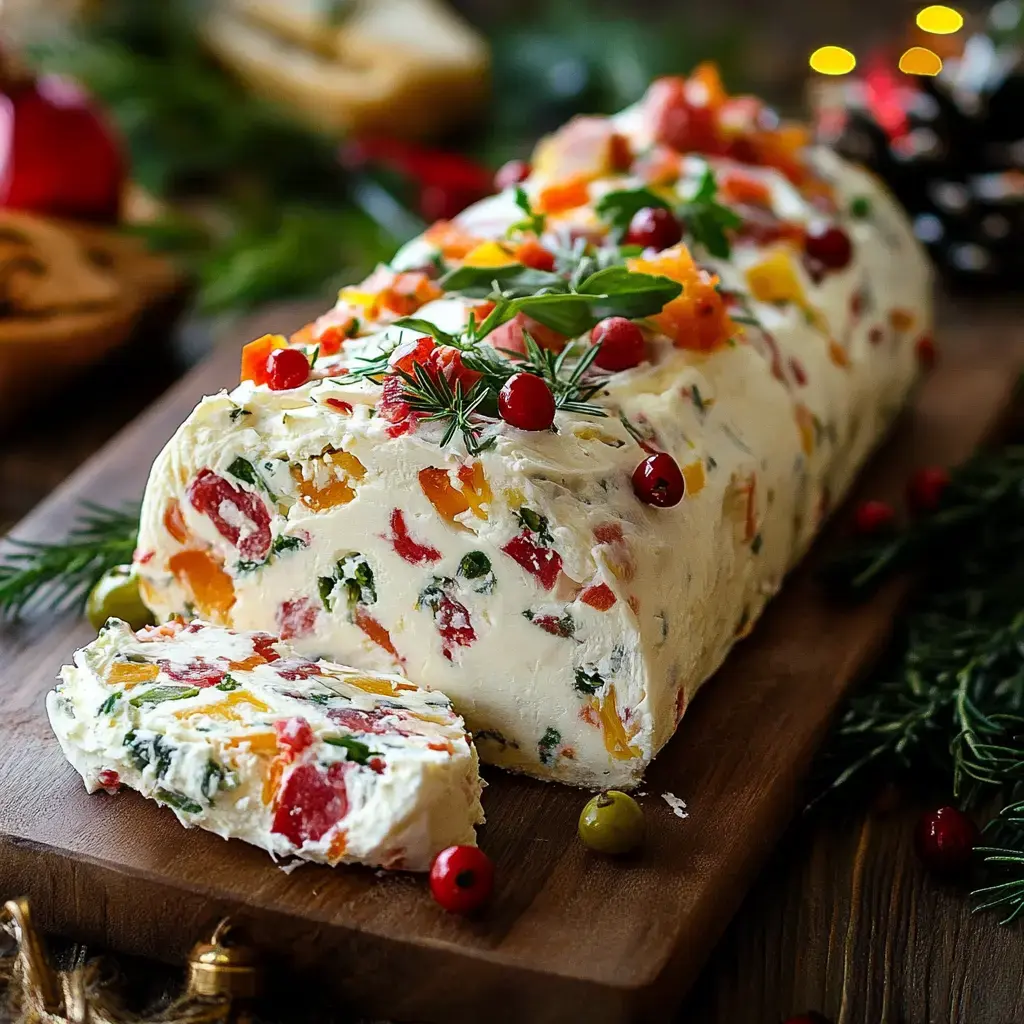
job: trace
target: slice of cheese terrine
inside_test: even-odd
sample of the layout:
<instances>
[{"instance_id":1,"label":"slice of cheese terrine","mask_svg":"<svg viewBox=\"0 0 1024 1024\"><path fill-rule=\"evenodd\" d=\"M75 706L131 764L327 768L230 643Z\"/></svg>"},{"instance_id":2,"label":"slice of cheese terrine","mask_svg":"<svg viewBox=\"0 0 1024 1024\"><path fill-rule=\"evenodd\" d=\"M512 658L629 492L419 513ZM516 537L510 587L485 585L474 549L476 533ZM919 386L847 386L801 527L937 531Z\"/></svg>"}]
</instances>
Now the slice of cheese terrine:
<instances>
[{"instance_id":1,"label":"slice of cheese terrine","mask_svg":"<svg viewBox=\"0 0 1024 1024\"><path fill-rule=\"evenodd\" d=\"M46 702L50 721L67 758L83 778L89 792L126 785L173 809L181 822L262 847L275 857L297 857L324 863L354 862L397 869L427 870L435 854L452 844L475 844L474 826L483 821L476 750L445 696L419 689L400 677L372 674L305 658L268 633L239 633L203 622L175 623L134 633L120 620L110 620L95 641L77 653Z\"/></svg>"},{"instance_id":2,"label":"slice of cheese terrine","mask_svg":"<svg viewBox=\"0 0 1024 1024\"><path fill-rule=\"evenodd\" d=\"M266 336L246 348L241 386L203 401L157 459L145 496L136 562L146 602L161 616L198 614L234 626L278 631L300 650L406 676L449 695L474 732L483 760L588 787L632 786L673 731L696 691L748 631L909 394L931 325L930 271L905 217L874 178L815 147L753 98L728 98L706 68L689 80L662 79L638 105L612 118L579 118L542 143L523 182L429 230L358 287L342 289L336 308L289 339ZM550 429L520 429L544 421L539 408L502 409L498 395L509 375L522 370L545 379L560 403ZM667 453L680 469L683 497L672 506L634 484L637 467L654 453ZM612 314L631 320L642 336L639 346L613 346L590 328Z\"/></svg>"}]
</instances>

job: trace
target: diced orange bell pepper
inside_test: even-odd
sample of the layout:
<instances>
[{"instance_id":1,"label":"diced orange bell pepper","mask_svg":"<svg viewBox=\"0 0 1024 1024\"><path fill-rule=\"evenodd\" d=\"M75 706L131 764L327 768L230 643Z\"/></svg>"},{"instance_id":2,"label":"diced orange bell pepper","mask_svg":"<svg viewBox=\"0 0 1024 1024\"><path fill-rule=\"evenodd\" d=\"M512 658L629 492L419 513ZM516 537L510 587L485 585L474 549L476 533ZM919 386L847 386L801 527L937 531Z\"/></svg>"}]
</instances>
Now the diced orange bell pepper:
<instances>
[{"instance_id":1,"label":"diced orange bell pepper","mask_svg":"<svg viewBox=\"0 0 1024 1024\"><path fill-rule=\"evenodd\" d=\"M694 497L702 491L706 484L706 472L703 460L698 460L685 464L681 470L684 480L686 497Z\"/></svg>"},{"instance_id":2,"label":"diced orange bell pepper","mask_svg":"<svg viewBox=\"0 0 1024 1024\"><path fill-rule=\"evenodd\" d=\"M616 706L616 697L614 685L609 685L606 695L600 700L591 697L591 702L598 715L601 725L606 750L615 760L626 760L640 757L642 752L639 747L630 744L630 738L618 714Z\"/></svg>"},{"instance_id":3,"label":"diced orange bell pepper","mask_svg":"<svg viewBox=\"0 0 1024 1024\"><path fill-rule=\"evenodd\" d=\"M515 257L518 262L533 269L550 272L555 270L555 257L552 252L533 238L527 238L516 250Z\"/></svg>"},{"instance_id":4,"label":"diced orange bell pepper","mask_svg":"<svg viewBox=\"0 0 1024 1024\"><path fill-rule=\"evenodd\" d=\"M157 664L145 664L126 662L116 662L111 667L106 678L106 684L111 685L120 685L129 688L139 683L153 681L158 677L160 669Z\"/></svg>"},{"instance_id":5,"label":"diced orange bell pepper","mask_svg":"<svg viewBox=\"0 0 1024 1024\"><path fill-rule=\"evenodd\" d=\"M273 350L288 347L283 335L266 334L261 337L245 345L242 351L240 380L244 381L249 380L258 385L266 384L269 379L268 366L268 359Z\"/></svg>"},{"instance_id":6,"label":"diced orange bell pepper","mask_svg":"<svg viewBox=\"0 0 1024 1024\"><path fill-rule=\"evenodd\" d=\"M288 336L288 341L289 345L313 345L317 343L314 335L315 321L311 321Z\"/></svg>"},{"instance_id":7,"label":"diced orange bell pepper","mask_svg":"<svg viewBox=\"0 0 1024 1024\"><path fill-rule=\"evenodd\" d=\"M291 474L296 483L302 503L315 513L349 503L355 498L355 492L349 481L350 479L361 480L366 472L364 465L354 456L345 451L337 451L329 454L330 466L340 466L347 476L333 480L324 487L318 487L314 480L306 480L303 476L301 467L295 464L291 468Z\"/></svg>"},{"instance_id":8,"label":"diced orange bell pepper","mask_svg":"<svg viewBox=\"0 0 1024 1024\"><path fill-rule=\"evenodd\" d=\"M245 690L236 690L229 693L222 699L213 703L176 712L175 717L186 718L196 715L207 716L228 721L239 722L244 721L244 716L237 710L242 707L249 707L259 713L266 713L271 711L271 706Z\"/></svg>"},{"instance_id":9,"label":"diced orange bell pepper","mask_svg":"<svg viewBox=\"0 0 1024 1024\"><path fill-rule=\"evenodd\" d=\"M705 102L696 104L706 106L714 110L719 109L728 98L717 64L712 61L704 61L695 68L690 76L687 87L687 94L695 100L701 99ZM694 95L701 92L704 95Z\"/></svg>"},{"instance_id":10,"label":"diced orange bell pepper","mask_svg":"<svg viewBox=\"0 0 1024 1024\"><path fill-rule=\"evenodd\" d=\"M508 266L516 262L516 257L506 247L495 241L487 240L474 247L465 257L464 265L472 267L493 267Z\"/></svg>"},{"instance_id":11,"label":"diced orange bell pepper","mask_svg":"<svg viewBox=\"0 0 1024 1024\"><path fill-rule=\"evenodd\" d=\"M380 293L380 301L382 306L401 316L410 316L428 302L441 297L444 293L424 272L414 271L398 274L390 286Z\"/></svg>"},{"instance_id":12,"label":"diced orange bell pepper","mask_svg":"<svg viewBox=\"0 0 1024 1024\"><path fill-rule=\"evenodd\" d=\"M235 748L248 745L250 752L258 756L268 756L272 757L277 754L278 749L276 733L272 732L255 732L242 734L231 737L225 745L229 748Z\"/></svg>"},{"instance_id":13,"label":"diced orange bell pepper","mask_svg":"<svg viewBox=\"0 0 1024 1024\"><path fill-rule=\"evenodd\" d=\"M449 259L464 259L469 252L484 240L471 234L454 222L446 220L439 220L429 227L423 236L426 241L440 250L443 256Z\"/></svg>"},{"instance_id":14,"label":"diced orange bell pepper","mask_svg":"<svg viewBox=\"0 0 1024 1024\"><path fill-rule=\"evenodd\" d=\"M555 214L585 205L589 200L589 186L587 177L575 177L562 182L550 185L540 191L536 206L538 211L545 214Z\"/></svg>"},{"instance_id":15,"label":"diced orange bell pepper","mask_svg":"<svg viewBox=\"0 0 1024 1024\"><path fill-rule=\"evenodd\" d=\"M255 653L244 660L229 662L229 671L249 671L262 664L266 664L266 659L260 655Z\"/></svg>"},{"instance_id":16,"label":"diced orange bell pepper","mask_svg":"<svg viewBox=\"0 0 1024 1024\"><path fill-rule=\"evenodd\" d=\"M813 454L815 443L815 435L814 416L805 404L796 404L795 411L797 424L801 439L801 446L805 455L809 457Z\"/></svg>"},{"instance_id":17,"label":"diced orange bell pepper","mask_svg":"<svg viewBox=\"0 0 1024 1024\"><path fill-rule=\"evenodd\" d=\"M230 625L230 611L236 600L233 581L220 564L207 551L187 550L176 553L168 560L168 567L187 592L201 617L223 625Z\"/></svg>"},{"instance_id":18,"label":"diced orange bell pepper","mask_svg":"<svg viewBox=\"0 0 1024 1024\"><path fill-rule=\"evenodd\" d=\"M377 695L392 697L396 694L395 684L386 679L362 676L340 676L340 680L365 692Z\"/></svg>"},{"instance_id":19,"label":"diced orange bell pepper","mask_svg":"<svg viewBox=\"0 0 1024 1024\"><path fill-rule=\"evenodd\" d=\"M347 831L343 829L338 828L330 840L326 854L326 859L329 865L333 866L342 860L347 850Z\"/></svg>"},{"instance_id":20,"label":"diced orange bell pepper","mask_svg":"<svg viewBox=\"0 0 1024 1024\"><path fill-rule=\"evenodd\" d=\"M171 499L168 503L163 518L163 524L168 533L177 541L182 544L186 543L188 536L188 531L184 521L180 505L177 500Z\"/></svg>"},{"instance_id":21,"label":"diced orange bell pepper","mask_svg":"<svg viewBox=\"0 0 1024 1024\"><path fill-rule=\"evenodd\" d=\"M354 624L372 641L390 654L398 661L402 660L394 646L388 630L368 613L360 605L356 605L353 614Z\"/></svg>"},{"instance_id":22,"label":"diced orange bell pepper","mask_svg":"<svg viewBox=\"0 0 1024 1024\"><path fill-rule=\"evenodd\" d=\"M683 285L683 291L657 314L649 318L664 334L673 339L676 347L700 351L710 351L724 344L738 329L730 318L721 295L717 290L718 278L696 264L686 246L680 244L657 254L649 259L638 257L626 261L630 270L667 277Z\"/></svg>"},{"instance_id":23,"label":"diced orange bell pepper","mask_svg":"<svg viewBox=\"0 0 1024 1024\"><path fill-rule=\"evenodd\" d=\"M763 206L769 206L771 199L771 190L763 181L749 174L739 171L730 171L720 175L719 184L723 197L728 201L736 203Z\"/></svg>"},{"instance_id":24,"label":"diced orange bell pepper","mask_svg":"<svg viewBox=\"0 0 1024 1024\"><path fill-rule=\"evenodd\" d=\"M275 805L283 772L291 761L290 755L280 754L270 761L263 783L261 796L263 804L267 806Z\"/></svg>"},{"instance_id":25,"label":"diced orange bell pepper","mask_svg":"<svg viewBox=\"0 0 1024 1024\"><path fill-rule=\"evenodd\" d=\"M423 470L418 474L421 487L425 495L442 518L456 526L462 526L456 520L456 516L471 510L476 518L484 520L488 518L485 506L494 499L482 466L478 461L460 467L457 474L461 487L453 486L448 470L432 467Z\"/></svg>"}]
</instances>

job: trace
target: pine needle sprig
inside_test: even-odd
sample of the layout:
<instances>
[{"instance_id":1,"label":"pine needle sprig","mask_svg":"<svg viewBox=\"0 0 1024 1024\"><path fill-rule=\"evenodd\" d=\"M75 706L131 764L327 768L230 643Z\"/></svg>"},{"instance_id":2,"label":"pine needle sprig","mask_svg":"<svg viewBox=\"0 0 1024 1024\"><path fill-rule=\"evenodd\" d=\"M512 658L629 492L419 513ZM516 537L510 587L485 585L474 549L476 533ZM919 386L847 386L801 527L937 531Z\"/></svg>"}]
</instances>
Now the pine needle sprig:
<instances>
[{"instance_id":1,"label":"pine needle sprig","mask_svg":"<svg viewBox=\"0 0 1024 1024\"><path fill-rule=\"evenodd\" d=\"M1003 805L985 829L990 845L980 849L984 884L974 892L978 909L999 910L1009 922L1024 913L1024 680L1024 447L1015 446L977 456L956 472L937 509L891 537L860 543L831 564L826 578L845 595L866 596L885 579L902 570L915 569L920 583L903 631L889 657L868 687L850 700L822 766L831 793L862 777L892 778L894 774L948 788L959 805L967 809L989 807L994 799Z\"/></svg>"},{"instance_id":2,"label":"pine needle sprig","mask_svg":"<svg viewBox=\"0 0 1024 1024\"><path fill-rule=\"evenodd\" d=\"M0 617L16 618L30 608L41 607L56 611L82 607L90 589L106 571L118 565L131 562L137 541L139 505L115 509L84 502L85 514L63 542L50 544L9 539L10 548L0 560Z\"/></svg>"},{"instance_id":3,"label":"pine needle sprig","mask_svg":"<svg viewBox=\"0 0 1024 1024\"><path fill-rule=\"evenodd\" d=\"M440 447L447 445L457 433L461 434L468 453L474 456L494 446L496 437L480 438L485 425L475 418L480 407L488 397L488 389L481 379L465 394L461 380L453 387L442 374L432 375L421 365L416 363L412 375L398 370L404 384L403 396L412 411L420 414L425 422L438 422L446 425Z\"/></svg>"}]
</instances>

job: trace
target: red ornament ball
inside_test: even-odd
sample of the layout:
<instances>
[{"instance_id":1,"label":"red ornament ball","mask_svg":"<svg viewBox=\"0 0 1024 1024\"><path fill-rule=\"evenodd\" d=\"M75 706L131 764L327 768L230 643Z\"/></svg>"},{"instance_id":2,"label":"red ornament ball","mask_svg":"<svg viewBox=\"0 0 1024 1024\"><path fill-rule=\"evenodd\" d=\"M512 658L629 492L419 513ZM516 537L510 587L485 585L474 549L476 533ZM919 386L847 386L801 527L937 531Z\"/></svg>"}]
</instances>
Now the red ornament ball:
<instances>
[{"instance_id":1,"label":"red ornament ball","mask_svg":"<svg viewBox=\"0 0 1024 1024\"><path fill-rule=\"evenodd\" d=\"M497 191L503 191L525 181L531 173L531 165L524 160L513 159L502 165L494 175L494 186Z\"/></svg>"},{"instance_id":2,"label":"red ornament ball","mask_svg":"<svg viewBox=\"0 0 1024 1024\"><path fill-rule=\"evenodd\" d=\"M907 492L907 502L912 512L919 516L928 514L935 511L950 483L950 474L946 469L939 467L926 467L915 472L908 483Z\"/></svg>"},{"instance_id":3,"label":"red ornament ball","mask_svg":"<svg viewBox=\"0 0 1024 1024\"><path fill-rule=\"evenodd\" d=\"M310 366L308 358L303 351L297 348L284 348L274 350L267 360L268 386L271 390L287 390L299 387L308 381L310 374Z\"/></svg>"},{"instance_id":4,"label":"red ornament ball","mask_svg":"<svg viewBox=\"0 0 1024 1024\"><path fill-rule=\"evenodd\" d=\"M626 244L661 250L667 249L680 241L682 237L682 228L679 221L670 210L660 207L643 207L631 219L625 239Z\"/></svg>"},{"instance_id":5,"label":"red ornament ball","mask_svg":"<svg viewBox=\"0 0 1024 1024\"><path fill-rule=\"evenodd\" d=\"M475 846L459 845L446 848L435 858L429 874L429 883L433 898L446 910L451 913L465 914L476 910L488 900L493 890L494 876L493 863L485 853Z\"/></svg>"},{"instance_id":6,"label":"red ornament ball","mask_svg":"<svg viewBox=\"0 0 1024 1024\"><path fill-rule=\"evenodd\" d=\"M889 503L877 500L867 500L856 507L854 518L854 525L856 533L861 536L875 536L890 531L895 525L896 515L895 511Z\"/></svg>"},{"instance_id":7,"label":"red ornament ball","mask_svg":"<svg viewBox=\"0 0 1024 1024\"><path fill-rule=\"evenodd\" d=\"M839 271L845 269L851 262L853 255L853 246L849 235L841 228L827 222L819 222L808 227L805 238L805 252L809 258L816 261L828 271Z\"/></svg>"},{"instance_id":8,"label":"red ornament ball","mask_svg":"<svg viewBox=\"0 0 1024 1024\"><path fill-rule=\"evenodd\" d=\"M546 430L552 426L556 408L554 398L546 382L541 378L531 373L521 372L515 374L508 379L500 390L498 398L498 408L501 418L511 425L520 429L533 431Z\"/></svg>"},{"instance_id":9,"label":"red ornament ball","mask_svg":"<svg viewBox=\"0 0 1024 1024\"><path fill-rule=\"evenodd\" d=\"M0 205L46 215L113 223L118 221L126 168L119 141L96 104L78 84L55 75L42 75L38 79L12 83L0 98Z\"/></svg>"},{"instance_id":10,"label":"red ornament ball","mask_svg":"<svg viewBox=\"0 0 1024 1024\"><path fill-rule=\"evenodd\" d=\"M658 453L648 457L641 462L632 475L632 486L637 497L646 504L661 508L676 506L682 499L685 493L685 481L676 460L668 453Z\"/></svg>"},{"instance_id":11,"label":"red ornament ball","mask_svg":"<svg viewBox=\"0 0 1024 1024\"><path fill-rule=\"evenodd\" d=\"M974 849L980 838L979 829L969 817L957 808L950 806L945 806L921 815L915 831L915 848L922 863L935 875L948 877L963 873L970 865Z\"/></svg>"},{"instance_id":12,"label":"red ornament ball","mask_svg":"<svg viewBox=\"0 0 1024 1024\"><path fill-rule=\"evenodd\" d=\"M601 321L592 329L590 337L593 344L601 346L594 361L598 367L611 371L623 371L634 367L644 360L646 353L646 344L644 336L639 326L624 317L610 317Z\"/></svg>"}]
</instances>

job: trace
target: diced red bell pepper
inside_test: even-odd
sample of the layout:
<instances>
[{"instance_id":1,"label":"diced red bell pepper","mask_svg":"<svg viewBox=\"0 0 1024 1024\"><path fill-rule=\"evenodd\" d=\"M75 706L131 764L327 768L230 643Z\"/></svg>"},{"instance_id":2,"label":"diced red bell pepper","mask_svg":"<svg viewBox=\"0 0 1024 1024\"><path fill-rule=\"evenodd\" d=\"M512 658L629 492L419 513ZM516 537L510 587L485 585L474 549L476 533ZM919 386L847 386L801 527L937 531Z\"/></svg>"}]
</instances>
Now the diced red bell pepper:
<instances>
[{"instance_id":1,"label":"diced red bell pepper","mask_svg":"<svg viewBox=\"0 0 1024 1024\"><path fill-rule=\"evenodd\" d=\"M305 763L296 765L285 777L280 791L271 829L273 833L282 835L296 847L301 847L307 842L317 842L344 819L350 809L344 778L345 762L336 762L325 772L314 764Z\"/></svg>"},{"instance_id":2,"label":"diced red bell pepper","mask_svg":"<svg viewBox=\"0 0 1024 1024\"><path fill-rule=\"evenodd\" d=\"M559 554L553 550L536 544L527 530L506 543L502 550L541 583L545 590L550 590L554 587L562 568L562 560Z\"/></svg>"},{"instance_id":3,"label":"diced red bell pepper","mask_svg":"<svg viewBox=\"0 0 1024 1024\"><path fill-rule=\"evenodd\" d=\"M236 546L242 557L250 560L261 561L268 555L271 546L270 517L264 502L255 493L238 488L205 467L200 470L187 489L189 501L196 510L210 519L220 534ZM233 506L239 518L247 521L250 527L243 535L241 527L235 521L228 521L221 512L225 504Z\"/></svg>"}]
</instances>

